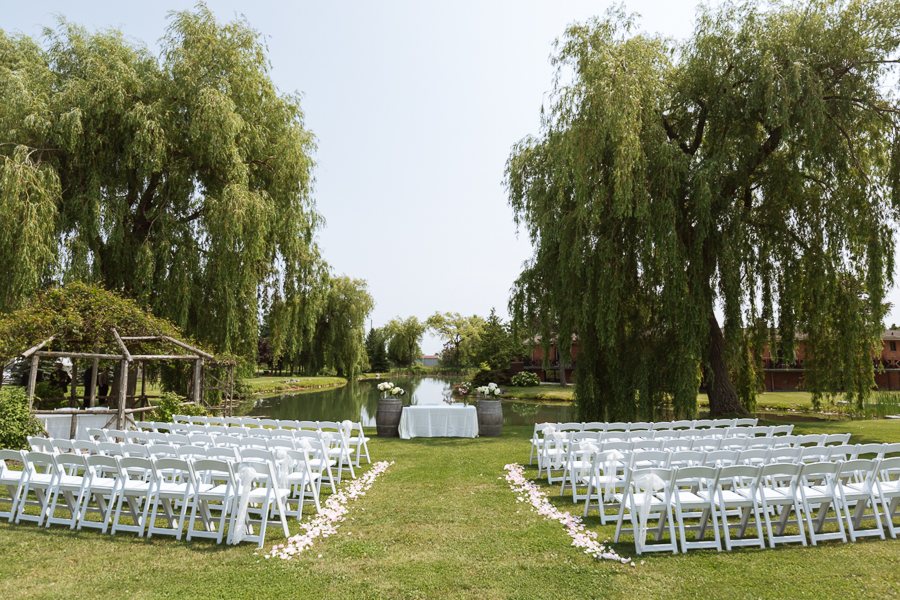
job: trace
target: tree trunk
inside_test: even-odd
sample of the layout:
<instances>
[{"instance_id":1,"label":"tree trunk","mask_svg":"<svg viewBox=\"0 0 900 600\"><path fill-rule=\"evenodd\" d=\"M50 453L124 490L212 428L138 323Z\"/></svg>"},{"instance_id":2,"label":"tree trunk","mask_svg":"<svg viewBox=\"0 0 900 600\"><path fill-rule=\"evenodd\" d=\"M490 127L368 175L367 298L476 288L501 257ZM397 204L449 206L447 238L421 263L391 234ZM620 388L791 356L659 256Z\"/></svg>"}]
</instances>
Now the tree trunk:
<instances>
[{"instance_id":1,"label":"tree trunk","mask_svg":"<svg viewBox=\"0 0 900 600\"><path fill-rule=\"evenodd\" d=\"M707 391L710 408L710 417L716 417L735 414L749 415L748 411L742 406L735 388L731 381L729 372L725 359L725 344L724 337L715 316L711 315L709 319L710 332L707 380Z\"/></svg>"}]
</instances>

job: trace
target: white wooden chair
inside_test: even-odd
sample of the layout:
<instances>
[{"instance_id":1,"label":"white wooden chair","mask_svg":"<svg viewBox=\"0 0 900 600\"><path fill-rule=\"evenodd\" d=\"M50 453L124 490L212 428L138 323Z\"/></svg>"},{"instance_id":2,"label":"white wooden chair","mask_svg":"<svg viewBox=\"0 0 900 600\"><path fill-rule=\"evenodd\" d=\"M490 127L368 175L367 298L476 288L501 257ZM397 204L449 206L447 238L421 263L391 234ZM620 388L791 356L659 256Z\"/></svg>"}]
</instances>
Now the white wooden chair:
<instances>
[{"instance_id":1,"label":"white wooden chair","mask_svg":"<svg viewBox=\"0 0 900 600\"><path fill-rule=\"evenodd\" d=\"M773 463L760 467L760 478L757 489L757 496L765 522L770 547L774 548L776 544L781 543L800 542L804 547L808 544L804 533L803 514L800 503L800 497L797 489L801 466L793 463ZM785 535L786 528L790 523L790 516L793 511L795 517L795 521L800 533L793 535ZM773 528L771 520L776 514L780 514L780 518L777 528Z\"/></svg>"},{"instance_id":2,"label":"white wooden chair","mask_svg":"<svg viewBox=\"0 0 900 600\"><path fill-rule=\"evenodd\" d=\"M876 536L883 540L885 536L881 518L875 494L878 459L856 459L842 462L835 481L840 498L840 506L843 510L849 540L855 542L859 537ZM871 529L861 529L862 522L865 517L875 519L877 528ZM867 508L871 508L873 515L866 515ZM851 516L851 503L854 508Z\"/></svg>"},{"instance_id":3,"label":"white wooden chair","mask_svg":"<svg viewBox=\"0 0 900 600\"><path fill-rule=\"evenodd\" d=\"M347 441L350 447L355 448L356 467L360 467L360 463L361 455L364 453L368 464L372 464L367 445L367 442L371 439L365 435L361 421L353 424L350 437Z\"/></svg>"},{"instance_id":4,"label":"white wooden chair","mask_svg":"<svg viewBox=\"0 0 900 600\"><path fill-rule=\"evenodd\" d=\"M119 531L125 531L137 533L139 537L143 537L153 493L156 486L154 470L150 459L141 457L118 457L120 486L115 509L111 522L110 534L114 535ZM132 525L125 524L121 522L122 505L127 502ZM141 473L133 478L132 473Z\"/></svg>"},{"instance_id":5,"label":"white wooden chair","mask_svg":"<svg viewBox=\"0 0 900 600\"><path fill-rule=\"evenodd\" d=\"M809 537L812 545L816 546L819 541L838 539L846 544L847 538L843 521L840 512L838 491L836 489L835 482L841 464L829 462L814 462L802 465L797 487L799 491L806 520ZM838 526L838 532L823 532L824 524L829 521L836 522ZM835 517L829 519L829 510L834 508ZM813 508L817 509L815 523L813 519Z\"/></svg>"},{"instance_id":6,"label":"white wooden chair","mask_svg":"<svg viewBox=\"0 0 900 600\"><path fill-rule=\"evenodd\" d=\"M0 497L0 504L9 503L11 508L7 511L0 510L0 518L6 518L8 521L13 522L16 510L25 471L12 469L7 465L7 461L24 462L23 452L16 450L0 449L0 487L7 489L9 498L4 498Z\"/></svg>"},{"instance_id":7,"label":"white wooden chair","mask_svg":"<svg viewBox=\"0 0 900 600\"><path fill-rule=\"evenodd\" d=\"M237 484L236 507L232 512L229 530L229 543L234 544L244 541L256 541L259 549L264 546L267 525L270 521L268 513L273 512L277 514L285 537L290 535L286 519L287 509L284 502L291 490L278 486L272 462L250 462L242 461L235 466L235 473ZM254 525L259 527L258 533L254 534ZM260 508L250 508L257 504Z\"/></svg>"},{"instance_id":8,"label":"white wooden chair","mask_svg":"<svg viewBox=\"0 0 900 600\"><path fill-rule=\"evenodd\" d=\"M86 463L88 470L88 480L84 492L78 521L76 529L80 530L85 527L101 529L102 533L106 533L109 526L121 483L119 463L114 456L93 455L86 458ZM89 513L100 515L100 521L86 519ZM92 499L97 507L90 507Z\"/></svg>"},{"instance_id":9,"label":"white wooden chair","mask_svg":"<svg viewBox=\"0 0 900 600\"><path fill-rule=\"evenodd\" d=\"M234 507L236 484L232 466L225 460L204 459L189 463L193 472L193 479L196 485L194 500L191 504L191 509L186 538L189 542L194 537L215 539L217 543L222 543L226 525ZM203 530L195 529L198 513L203 526ZM218 517L213 516L214 512L218 513Z\"/></svg>"},{"instance_id":10,"label":"white wooden chair","mask_svg":"<svg viewBox=\"0 0 900 600\"><path fill-rule=\"evenodd\" d=\"M672 499L672 481L675 470L669 469L652 468L650 469L627 469L626 474L626 496L620 505L614 540L617 544L622 533L628 532L633 533L636 553L640 555L648 551L669 551L678 554L678 545L673 516ZM661 541L668 522L669 542ZM626 530L623 526L626 520L626 515L630 515L631 528ZM647 538L648 533L654 537L654 543L648 543ZM655 520L657 524L652 530L649 526L650 520Z\"/></svg>"},{"instance_id":11,"label":"white wooden chair","mask_svg":"<svg viewBox=\"0 0 900 600\"><path fill-rule=\"evenodd\" d=\"M898 509L900 505L900 457L890 457L881 460L877 468L876 488L877 498L882 504L882 511L888 531L892 539L896 539L900 526L895 526L893 521L895 517L900 516Z\"/></svg>"},{"instance_id":12,"label":"white wooden chair","mask_svg":"<svg viewBox=\"0 0 900 600\"><path fill-rule=\"evenodd\" d=\"M152 467L154 474L155 489L151 492L152 498L149 511L146 516L147 524L147 537L150 538L155 533L166 535L174 535L177 541L181 539L188 508L194 504L196 483L191 469L187 460L176 458L157 458L152 461ZM160 528L155 524L160 518L164 519L169 526ZM163 509L162 513L157 512L161 504ZM181 508L179 513L177 508L179 504Z\"/></svg>"},{"instance_id":13,"label":"white wooden chair","mask_svg":"<svg viewBox=\"0 0 900 600\"><path fill-rule=\"evenodd\" d=\"M718 524L718 517L714 498L718 483L719 468L706 466L674 468L671 497L674 505L674 517L677 524L682 553L692 549L713 548L721 552L722 546ZM714 540L703 539L708 528L713 530ZM686 531L696 532L693 540L688 541ZM688 521L699 520L698 524L687 524Z\"/></svg>"},{"instance_id":14,"label":"white wooden chair","mask_svg":"<svg viewBox=\"0 0 900 600\"><path fill-rule=\"evenodd\" d=\"M736 465L719 468L719 477L714 494L714 500L721 522L725 549L729 551L735 546L756 546L765 549L765 541L757 494L760 476L760 466ZM757 534L755 538L744 538L750 520L752 515ZM728 517L733 514L740 516L740 521L733 525L729 523ZM731 529L736 529L738 539L732 539Z\"/></svg>"},{"instance_id":15,"label":"white wooden chair","mask_svg":"<svg viewBox=\"0 0 900 600\"><path fill-rule=\"evenodd\" d=\"M49 496L56 479L56 465L52 453L33 451L23 454L24 473L14 522L29 521L35 522L39 525L43 523L48 509ZM29 514L24 511L28 506L38 508L38 515ZM34 502L28 499L28 493L34 493L35 497Z\"/></svg>"},{"instance_id":16,"label":"white wooden chair","mask_svg":"<svg viewBox=\"0 0 900 600\"><path fill-rule=\"evenodd\" d=\"M56 464L54 470L55 480L49 492L51 497L46 520L46 528L53 524L69 525L69 529L75 529L80 513L80 509L89 477L86 461L82 454L55 454L54 459ZM59 508L69 513L69 518L60 518L55 516L60 493L63 497L64 506Z\"/></svg>"}]
</instances>

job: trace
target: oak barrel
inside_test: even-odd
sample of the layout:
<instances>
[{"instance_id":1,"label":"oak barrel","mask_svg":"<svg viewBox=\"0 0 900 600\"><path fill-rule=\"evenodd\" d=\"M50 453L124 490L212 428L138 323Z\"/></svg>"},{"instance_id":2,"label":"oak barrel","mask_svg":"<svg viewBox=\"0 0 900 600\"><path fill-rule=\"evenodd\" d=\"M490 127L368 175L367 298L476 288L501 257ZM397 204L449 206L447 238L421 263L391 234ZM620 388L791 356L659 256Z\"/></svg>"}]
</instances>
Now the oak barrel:
<instances>
[{"instance_id":1,"label":"oak barrel","mask_svg":"<svg viewBox=\"0 0 900 600\"><path fill-rule=\"evenodd\" d=\"M478 401L477 410L477 417L480 437L499 437L501 434L503 417L501 400L485 400L483 399Z\"/></svg>"},{"instance_id":2,"label":"oak barrel","mask_svg":"<svg viewBox=\"0 0 900 600\"><path fill-rule=\"evenodd\" d=\"M401 399L391 398L383 398L379 400L376 416L377 437L399 437L399 425L403 406Z\"/></svg>"}]
</instances>

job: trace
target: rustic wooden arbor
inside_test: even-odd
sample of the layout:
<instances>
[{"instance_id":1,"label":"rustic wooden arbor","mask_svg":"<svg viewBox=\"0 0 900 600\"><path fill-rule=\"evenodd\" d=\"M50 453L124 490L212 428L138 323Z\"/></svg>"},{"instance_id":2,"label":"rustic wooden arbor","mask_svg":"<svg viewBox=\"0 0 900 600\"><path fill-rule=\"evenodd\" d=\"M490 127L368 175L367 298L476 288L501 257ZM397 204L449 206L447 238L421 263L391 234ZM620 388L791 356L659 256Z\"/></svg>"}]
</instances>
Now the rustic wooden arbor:
<instances>
[{"instance_id":1,"label":"rustic wooden arbor","mask_svg":"<svg viewBox=\"0 0 900 600\"><path fill-rule=\"evenodd\" d=\"M162 335L134 336L120 336L115 328L111 328L112 336L121 354L109 354L42 350L46 345L54 340L55 335L22 353L22 358L31 360L27 390L30 409L33 409L33 399L39 362L41 358L57 359L66 357L75 360L92 360L92 376L88 406L93 408L96 398L98 368L100 360L119 360L121 375L118 381L118 411L107 425L115 421L117 429L125 429L127 415L145 410L149 408L126 409L129 366L136 362L143 364L148 361L171 361L175 360L194 361L193 374L190 389L193 404L200 405L204 402L204 391L220 389L223 393L222 407L230 411L233 395L234 363L218 360L212 355L169 336ZM125 342L158 342L170 344L188 352L188 354L132 354ZM206 376L214 379L215 385L205 385L204 363L211 367L224 368L226 372L224 381L207 372ZM72 414L72 434L76 428L76 414L97 414L88 410L74 410ZM75 398L74 371L73 367L72 397ZM53 411L34 411L40 413L53 414Z\"/></svg>"}]
</instances>

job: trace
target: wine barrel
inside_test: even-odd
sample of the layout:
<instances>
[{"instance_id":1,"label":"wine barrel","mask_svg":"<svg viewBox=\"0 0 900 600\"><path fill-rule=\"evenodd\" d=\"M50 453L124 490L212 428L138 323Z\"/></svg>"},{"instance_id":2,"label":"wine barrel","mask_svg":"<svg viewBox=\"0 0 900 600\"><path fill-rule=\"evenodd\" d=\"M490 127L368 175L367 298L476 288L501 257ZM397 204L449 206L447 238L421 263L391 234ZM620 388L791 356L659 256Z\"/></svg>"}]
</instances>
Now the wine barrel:
<instances>
[{"instance_id":1,"label":"wine barrel","mask_svg":"<svg viewBox=\"0 0 900 600\"><path fill-rule=\"evenodd\" d=\"M379 399L378 408L376 414L376 420L377 436L382 437L399 437L399 425L403 406L401 400L394 398L383 398Z\"/></svg>"},{"instance_id":2,"label":"wine barrel","mask_svg":"<svg viewBox=\"0 0 900 600\"><path fill-rule=\"evenodd\" d=\"M485 400L483 399L478 401L477 410L477 417L480 437L499 437L501 434L503 417L501 400Z\"/></svg>"}]
</instances>

